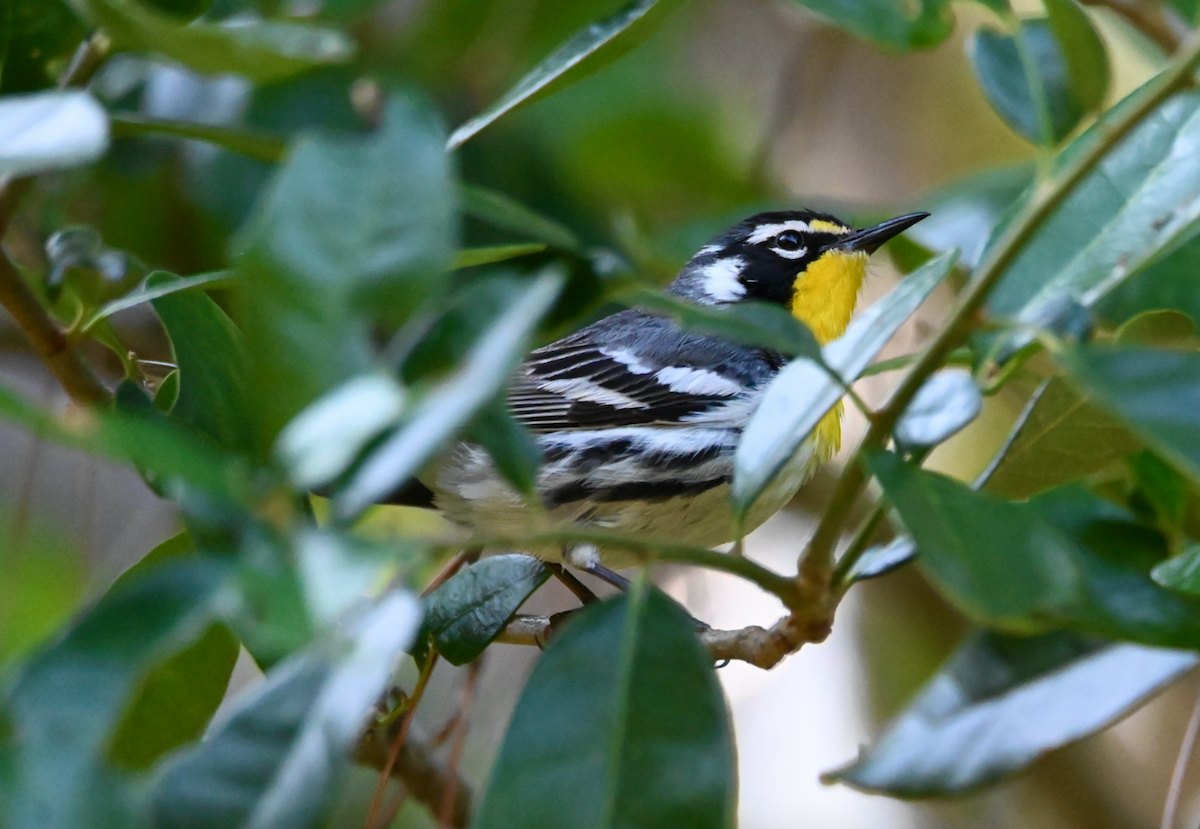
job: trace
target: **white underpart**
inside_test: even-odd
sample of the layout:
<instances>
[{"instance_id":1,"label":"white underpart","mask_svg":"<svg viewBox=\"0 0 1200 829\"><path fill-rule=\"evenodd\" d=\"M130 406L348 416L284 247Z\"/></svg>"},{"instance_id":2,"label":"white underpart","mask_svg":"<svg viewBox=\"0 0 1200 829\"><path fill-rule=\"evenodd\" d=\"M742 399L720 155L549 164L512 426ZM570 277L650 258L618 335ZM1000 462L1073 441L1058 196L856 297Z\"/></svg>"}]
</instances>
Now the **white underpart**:
<instances>
[{"instance_id":1,"label":"white underpart","mask_svg":"<svg viewBox=\"0 0 1200 829\"><path fill-rule=\"evenodd\" d=\"M572 378L570 379L552 380L542 383L543 388L563 395L574 401L587 401L624 409L633 408L642 409L646 408L646 404L621 393L607 388L584 378Z\"/></svg>"},{"instance_id":2,"label":"white underpart","mask_svg":"<svg viewBox=\"0 0 1200 829\"><path fill-rule=\"evenodd\" d=\"M600 350L604 355L623 365L632 373L638 375L650 374L654 369L641 361L638 356L626 350L620 349L609 349L605 348Z\"/></svg>"},{"instance_id":3,"label":"white underpart","mask_svg":"<svg viewBox=\"0 0 1200 829\"><path fill-rule=\"evenodd\" d=\"M788 259L799 259L807 254L807 248L802 247L795 250L787 250L777 247L770 248L775 254Z\"/></svg>"},{"instance_id":4,"label":"white underpart","mask_svg":"<svg viewBox=\"0 0 1200 829\"><path fill-rule=\"evenodd\" d=\"M730 257L717 260L699 269L698 274L701 279L702 290L705 296L715 302L735 302L746 295L746 287L738 280L747 263L739 257Z\"/></svg>"},{"instance_id":5,"label":"white underpart","mask_svg":"<svg viewBox=\"0 0 1200 829\"><path fill-rule=\"evenodd\" d=\"M732 396L739 394L745 388L739 383L724 377L710 370L685 367L669 367L659 370L654 378L676 393L701 395Z\"/></svg>"}]
</instances>

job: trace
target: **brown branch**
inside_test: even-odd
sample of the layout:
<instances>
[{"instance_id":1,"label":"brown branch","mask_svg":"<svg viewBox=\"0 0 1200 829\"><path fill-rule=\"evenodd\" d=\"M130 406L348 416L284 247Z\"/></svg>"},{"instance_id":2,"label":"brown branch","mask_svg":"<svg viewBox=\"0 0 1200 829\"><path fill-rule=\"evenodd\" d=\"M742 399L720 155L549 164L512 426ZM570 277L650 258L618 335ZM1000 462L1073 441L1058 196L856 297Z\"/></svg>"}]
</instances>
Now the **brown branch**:
<instances>
[{"instance_id":1,"label":"brown branch","mask_svg":"<svg viewBox=\"0 0 1200 829\"><path fill-rule=\"evenodd\" d=\"M453 780L432 758L430 748L409 733L397 757L391 772L404 786L410 795L425 806L431 814L437 815L448 792L453 791L453 808L450 812L450 825L456 829L467 829L472 811L472 792L469 784L457 777ZM382 770L387 764L391 740L388 733L369 731L360 742L355 757L358 762Z\"/></svg>"},{"instance_id":2,"label":"brown branch","mask_svg":"<svg viewBox=\"0 0 1200 829\"><path fill-rule=\"evenodd\" d=\"M1165 3L1148 0L1083 0L1085 5L1108 8L1161 48L1165 54L1172 55L1179 49L1183 41L1189 33L1189 29L1182 19Z\"/></svg>"}]
</instances>

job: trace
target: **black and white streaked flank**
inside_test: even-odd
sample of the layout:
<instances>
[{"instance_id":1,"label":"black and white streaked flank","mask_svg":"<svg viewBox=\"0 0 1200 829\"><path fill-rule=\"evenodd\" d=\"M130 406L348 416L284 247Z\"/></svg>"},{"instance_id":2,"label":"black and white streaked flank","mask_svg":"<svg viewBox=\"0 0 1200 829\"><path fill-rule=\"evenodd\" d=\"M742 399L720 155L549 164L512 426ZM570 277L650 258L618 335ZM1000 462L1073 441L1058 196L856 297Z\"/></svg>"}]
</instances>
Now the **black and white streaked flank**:
<instances>
[{"instance_id":1,"label":"black and white streaked flank","mask_svg":"<svg viewBox=\"0 0 1200 829\"><path fill-rule=\"evenodd\" d=\"M592 527L685 544L713 546L733 539L728 497L736 444L767 386L791 356L685 331L669 319L635 309L618 312L529 355L516 373L508 398L509 412L535 435L544 457L537 483L543 510L531 509L498 475L490 458L480 447L460 443L441 461L431 482L436 504L452 521L489 535L514 535L563 525ZM753 298L790 307L796 286L809 266L827 253L846 249L864 254L922 217L904 217L858 233L832 216L806 211L760 213L742 222L694 254L667 291L696 304L719 305ZM834 450L837 438L807 441L751 511L746 529L752 529L780 508ZM553 560L562 551L546 548L530 551ZM604 560L618 567L629 562L606 552ZM851 289L851 307L862 273Z\"/></svg>"}]
</instances>

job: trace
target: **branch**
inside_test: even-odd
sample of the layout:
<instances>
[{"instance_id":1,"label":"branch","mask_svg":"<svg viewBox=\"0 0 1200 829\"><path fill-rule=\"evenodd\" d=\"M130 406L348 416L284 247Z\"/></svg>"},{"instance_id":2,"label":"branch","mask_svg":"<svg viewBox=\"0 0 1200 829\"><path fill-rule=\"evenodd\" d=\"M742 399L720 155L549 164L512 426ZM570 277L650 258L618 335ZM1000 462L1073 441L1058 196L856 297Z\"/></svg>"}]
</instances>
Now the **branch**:
<instances>
[{"instance_id":1,"label":"branch","mask_svg":"<svg viewBox=\"0 0 1200 829\"><path fill-rule=\"evenodd\" d=\"M947 323L924 349L887 404L873 420L853 460L844 469L828 506L800 561L800 590L813 604L828 596L833 567L833 551L851 510L867 481L862 462L867 452L884 448L896 423L923 383L965 340L989 293L1024 246L1081 181L1131 130L1175 92L1191 83L1192 70L1200 60L1200 34L1193 35L1170 66L1149 84L1145 96L1107 124L1098 124L1096 140L1059 174L1043 181L979 266L959 299Z\"/></svg>"},{"instance_id":2,"label":"branch","mask_svg":"<svg viewBox=\"0 0 1200 829\"><path fill-rule=\"evenodd\" d=\"M450 824L457 829L467 829L472 811L472 793L469 784L460 778L451 778L432 758L430 749L423 743L415 739L410 733L406 738L391 773L404 785L410 795L425 806L432 815L438 815L448 791L454 790L454 798ZM359 743L355 756L356 761L383 771L386 765L391 740L388 733L370 729Z\"/></svg>"},{"instance_id":3,"label":"branch","mask_svg":"<svg viewBox=\"0 0 1200 829\"><path fill-rule=\"evenodd\" d=\"M1172 55L1176 53L1190 31L1187 25L1166 3L1143 0L1083 0L1085 5L1108 8L1161 48L1165 54Z\"/></svg>"}]
</instances>

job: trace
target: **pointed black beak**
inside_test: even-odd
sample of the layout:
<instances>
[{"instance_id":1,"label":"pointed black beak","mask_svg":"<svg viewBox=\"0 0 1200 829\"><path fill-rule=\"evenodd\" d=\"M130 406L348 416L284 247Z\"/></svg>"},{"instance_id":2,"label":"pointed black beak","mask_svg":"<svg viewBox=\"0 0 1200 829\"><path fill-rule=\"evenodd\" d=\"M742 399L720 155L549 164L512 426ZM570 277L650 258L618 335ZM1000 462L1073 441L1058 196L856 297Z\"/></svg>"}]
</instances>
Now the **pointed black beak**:
<instances>
[{"instance_id":1,"label":"pointed black beak","mask_svg":"<svg viewBox=\"0 0 1200 829\"><path fill-rule=\"evenodd\" d=\"M886 242L930 215L926 212L916 212L891 219L872 227L856 231L839 239L830 247L836 249L859 251L869 254L873 253Z\"/></svg>"}]
</instances>

